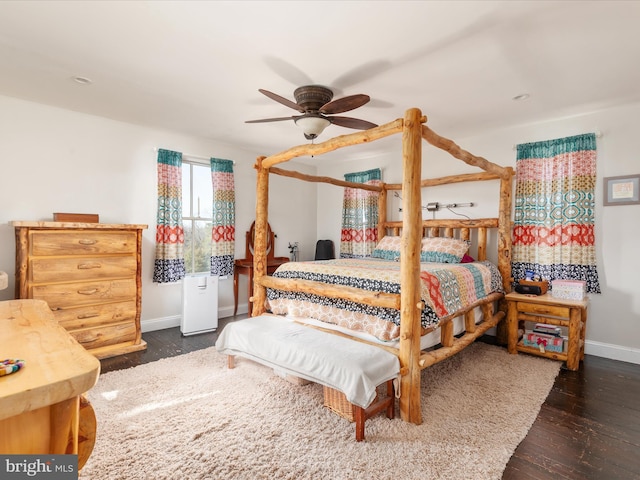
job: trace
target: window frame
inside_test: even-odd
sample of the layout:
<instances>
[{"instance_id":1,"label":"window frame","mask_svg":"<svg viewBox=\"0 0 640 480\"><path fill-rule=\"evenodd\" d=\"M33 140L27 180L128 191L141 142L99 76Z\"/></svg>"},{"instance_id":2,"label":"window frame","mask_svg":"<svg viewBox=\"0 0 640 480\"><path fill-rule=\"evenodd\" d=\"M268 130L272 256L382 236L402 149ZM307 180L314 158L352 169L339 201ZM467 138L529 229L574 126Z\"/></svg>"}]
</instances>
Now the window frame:
<instances>
[{"instance_id":1,"label":"window frame","mask_svg":"<svg viewBox=\"0 0 640 480\"><path fill-rule=\"evenodd\" d=\"M189 168L189 202L188 209L191 214L191 216L184 216L185 209L183 204L183 213L182 218L185 241L184 251L185 265L185 275L190 276L210 273L210 251L209 258L207 262L208 268L202 271L196 271L195 267L197 262L195 253L196 243L194 239L194 233L196 230L196 222L208 222L211 226L213 223L213 211L210 217L204 217L200 216L200 208L195 216L194 181L194 166L199 167L203 167L207 169L210 176L211 170L210 164L200 161L182 158L182 174L184 178L185 168ZM188 256L186 247L187 241L187 221L189 224L189 230L191 237L189 242L190 246L190 252ZM190 257L191 261L189 265L186 258ZM184 191L182 196L184 200Z\"/></svg>"}]
</instances>

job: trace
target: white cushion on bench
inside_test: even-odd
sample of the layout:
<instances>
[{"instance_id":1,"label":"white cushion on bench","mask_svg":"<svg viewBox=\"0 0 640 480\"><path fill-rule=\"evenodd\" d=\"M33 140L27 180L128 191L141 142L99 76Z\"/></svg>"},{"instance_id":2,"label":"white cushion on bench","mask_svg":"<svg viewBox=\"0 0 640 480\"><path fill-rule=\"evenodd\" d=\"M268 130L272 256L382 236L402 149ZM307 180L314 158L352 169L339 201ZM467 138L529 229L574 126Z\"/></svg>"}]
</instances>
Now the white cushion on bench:
<instances>
[{"instance_id":1,"label":"white cushion on bench","mask_svg":"<svg viewBox=\"0 0 640 480\"><path fill-rule=\"evenodd\" d=\"M255 317L228 323L222 331L216 343L217 350L224 354L242 356L276 369L285 371L294 375L338 390L345 394L348 401L366 409L375 399L377 386L398 376L400 367L398 358L393 354L377 347L295 323L282 317L268 315Z\"/></svg>"}]
</instances>

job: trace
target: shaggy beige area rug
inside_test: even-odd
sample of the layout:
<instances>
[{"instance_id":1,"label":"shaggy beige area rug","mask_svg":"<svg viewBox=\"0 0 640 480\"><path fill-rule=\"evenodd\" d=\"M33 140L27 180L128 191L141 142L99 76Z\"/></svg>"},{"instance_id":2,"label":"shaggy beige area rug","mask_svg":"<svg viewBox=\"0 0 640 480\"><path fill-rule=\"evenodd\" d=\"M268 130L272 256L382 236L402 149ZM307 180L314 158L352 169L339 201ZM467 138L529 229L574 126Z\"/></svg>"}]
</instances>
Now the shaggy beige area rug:
<instances>
[{"instance_id":1,"label":"shaggy beige area rug","mask_svg":"<svg viewBox=\"0 0 640 480\"><path fill-rule=\"evenodd\" d=\"M271 369L238 357L235 370L226 369L226 357L219 355L213 347L129 369L103 374L89 394L98 422L97 440L92 454L80 474L80 479L133 479L156 480L240 479L244 480L359 479L500 479L510 457L531 426L559 371L559 362L525 355L509 355L505 349L477 342L453 357L423 371L423 424L418 426L381 415L367 421L364 442L356 443L353 424L324 407L322 385L295 385L275 375Z\"/></svg>"}]
</instances>

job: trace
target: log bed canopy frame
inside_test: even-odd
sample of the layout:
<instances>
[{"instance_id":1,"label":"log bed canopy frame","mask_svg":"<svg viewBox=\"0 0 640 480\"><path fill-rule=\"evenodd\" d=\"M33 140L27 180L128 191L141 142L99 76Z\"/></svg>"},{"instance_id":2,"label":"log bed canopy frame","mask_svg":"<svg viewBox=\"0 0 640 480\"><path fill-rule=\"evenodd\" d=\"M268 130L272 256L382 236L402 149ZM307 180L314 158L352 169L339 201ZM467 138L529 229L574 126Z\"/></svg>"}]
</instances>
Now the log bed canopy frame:
<instances>
[{"instance_id":1,"label":"log bed canopy frame","mask_svg":"<svg viewBox=\"0 0 640 480\"><path fill-rule=\"evenodd\" d=\"M399 406L402 419L419 425L422 421L420 394L421 370L457 353L505 317L505 308L502 303L497 310L493 308L495 301L502 299L503 294L493 294L482 307L483 321L476 326L472 310L458 313L465 315L466 334L458 338L453 336L453 321L440 321L442 347L426 352L420 350L420 315L423 305L420 294L420 253L423 234L430 236L453 236L468 239L470 230L477 231L478 243L477 260L486 260L487 229L497 229L498 268L502 276L504 291L511 292L511 213L513 168L497 165L463 150L452 141L438 135L425 125L426 119L418 108L407 109L404 117L372 129L333 138L321 143L297 146L269 157L259 156L256 163L257 183L254 258L253 317L265 313L266 288L314 293L333 298L343 298L371 305L399 309L401 319L399 348L380 346L391 350L399 357L401 368L401 387ZM401 294L374 292L344 286L338 287L311 281L279 279L266 274L266 258L268 215L268 190L270 173L296 178L307 181L328 183L340 186L379 191L379 213L378 236L380 240L388 231L396 235L401 233L403 247L400 258ZM398 133L402 133L403 183L399 184L366 185L279 169L275 165L303 156L316 156L348 146L371 142ZM499 213L497 218L462 220L422 220L421 189L427 186L470 181L496 180L500 181ZM485 172L458 175L421 181L422 155L422 139L470 165L478 167ZM399 222L387 222L387 194L388 190L402 190L403 219Z\"/></svg>"}]
</instances>

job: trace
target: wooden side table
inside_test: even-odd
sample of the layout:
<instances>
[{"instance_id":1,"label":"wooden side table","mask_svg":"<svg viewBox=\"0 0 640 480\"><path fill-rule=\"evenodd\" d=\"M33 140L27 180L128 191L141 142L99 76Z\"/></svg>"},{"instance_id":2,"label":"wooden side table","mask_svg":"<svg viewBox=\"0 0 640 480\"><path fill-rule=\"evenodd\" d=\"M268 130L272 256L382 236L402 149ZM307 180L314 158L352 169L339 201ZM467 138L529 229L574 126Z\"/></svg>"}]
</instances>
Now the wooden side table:
<instances>
[{"instance_id":1,"label":"wooden side table","mask_svg":"<svg viewBox=\"0 0 640 480\"><path fill-rule=\"evenodd\" d=\"M238 284L240 275L248 275L248 304L250 305L253 292L253 259L249 260L245 259L236 260L234 264L234 315L236 315L238 306ZM278 267L284 263L288 262L290 258L284 257L276 257L272 259L267 259L266 271L267 275L273 274ZM251 308L249 305L249 313L251 313Z\"/></svg>"},{"instance_id":2,"label":"wooden side table","mask_svg":"<svg viewBox=\"0 0 640 480\"><path fill-rule=\"evenodd\" d=\"M555 298L549 293L537 296L519 294L514 292L506 295L508 306L507 321L508 351L512 354L523 352L558 360L565 361L569 370L578 370L580 361L584 358L584 350L588 303L587 299L578 301ZM565 351L557 352L546 350L542 351L538 348L526 346L518 339L518 331L520 323L543 323L568 328L568 339Z\"/></svg>"}]
</instances>

